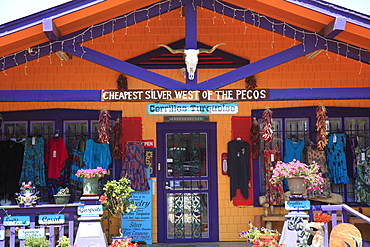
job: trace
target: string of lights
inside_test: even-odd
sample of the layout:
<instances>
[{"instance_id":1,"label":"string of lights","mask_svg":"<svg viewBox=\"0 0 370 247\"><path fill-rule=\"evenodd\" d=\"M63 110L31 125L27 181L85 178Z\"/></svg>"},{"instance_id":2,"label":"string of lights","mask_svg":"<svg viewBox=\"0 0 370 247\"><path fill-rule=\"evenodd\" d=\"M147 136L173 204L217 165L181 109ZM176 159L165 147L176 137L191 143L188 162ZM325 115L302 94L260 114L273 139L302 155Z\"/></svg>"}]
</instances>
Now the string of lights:
<instances>
[{"instance_id":1,"label":"string of lights","mask_svg":"<svg viewBox=\"0 0 370 247\"><path fill-rule=\"evenodd\" d=\"M52 64L51 54L58 50L64 51L64 44L72 42L73 50L76 51L76 43L82 46L82 52L79 57L82 58L86 52L83 48L83 43L89 40L94 44L94 38L105 35L110 30L112 43L114 43L114 31L125 27L125 35L128 35L129 26L137 24L137 15L145 13L146 19L146 27L149 33L151 30L149 25L151 16L156 16L161 21L161 16L166 10L168 12L176 8L180 8L179 15L182 16L182 12L183 4L182 0L166 0L154 4L146 8L132 11L126 14L89 27L77 34L70 37L68 35L63 39L50 42L34 47L30 47L5 56L0 59L1 69L6 76L6 69L24 63L24 71L27 76L28 62L36 57L38 62L41 56L48 55L50 60L50 64ZM354 59L353 51L358 51L357 59L360 64L360 74L362 69L362 63L370 63L370 61L365 61L370 53L370 51L344 42L327 38L315 32L304 30L284 22L280 22L274 19L258 13L250 9L236 8L230 4L216 0L205 2L202 0L192 0L192 5L195 11L197 5L202 8L207 8L213 11L212 23L215 24L216 14L218 9L222 17L223 24L226 24L225 15L231 17L233 23L236 18L244 23L244 34L247 34L247 23L260 28L263 22L266 27L266 23L270 25L269 29L272 34L271 48L274 48L276 33L281 34L285 37L290 37L294 39L292 46L295 46L297 41L302 42L305 52L308 36L314 36L315 40L315 48L321 40L325 42L325 51L326 55L330 60L329 52L336 50L337 58L341 55L348 58L350 53ZM98 28L102 29L100 35L94 35L94 31ZM48 54L41 54L44 49L49 49ZM18 55L23 56L23 60L17 60ZM133 19L133 23L129 24L129 19ZM151 10L156 10L156 12L151 14ZM62 60L60 65L63 66Z\"/></svg>"}]
</instances>

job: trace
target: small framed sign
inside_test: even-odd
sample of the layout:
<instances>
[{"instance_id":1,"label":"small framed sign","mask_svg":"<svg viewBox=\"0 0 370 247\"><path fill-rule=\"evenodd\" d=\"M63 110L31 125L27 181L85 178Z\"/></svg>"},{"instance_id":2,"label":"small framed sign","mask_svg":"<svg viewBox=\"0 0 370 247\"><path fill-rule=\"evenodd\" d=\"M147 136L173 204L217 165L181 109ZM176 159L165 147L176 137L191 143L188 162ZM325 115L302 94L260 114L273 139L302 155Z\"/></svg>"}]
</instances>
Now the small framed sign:
<instances>
[{"instance_id":1,"label":"small framed sign","mask_svg":"<svg viewBox=\"0 0 370 247\"><path fill-rule=\"evenodd\" d=\"M26 226L30 225L30 216L5 216L3 220L3 225L6 226Z\"/></svg>"},{"instance_id":2,"label":"small framed sign","mask_svg":"<svg viewBox=\"0 0 370 247\"><path fill-rule=\"evenodd\" d=\"M295 210L297 211L310 210L310 201L306 200L302 201L285 201L285 209L288 210Z\"/></svg>"},{"instance_id":3,"label":"small framed sign","mask_svg":"<svg viewBox=\"0 0 370 247\"><path fill-rule=\"evenodd\" d=\"M77 211L78 215L102 215L103 213L103 206L101 205L87 205L83 206L79 206Z\"/></svg>"},{"instance_id":4,"label":"small framed sign","mask_svg":"<svg viewBox=\"0 0 370 247\"><path fill-rule=\"evenodd\" d=\"M65 222L65 218L64 214L56 214L54 215L39 215L38 218L38 223L41 224L64 224Z\"/></svg>"},{"instance_id":5,"label":"small framed sign","mask_svg":"<svg viewBox=\"0 0 370 247\"><path fill-rule=\"evenodd\" d=\"M45 236L45 229L43 228L40 228L36 229L20 229L18 232L18 238L20 239L24 239L28 237L31 237L40 238Z\"/></svg>"}]
</instances>

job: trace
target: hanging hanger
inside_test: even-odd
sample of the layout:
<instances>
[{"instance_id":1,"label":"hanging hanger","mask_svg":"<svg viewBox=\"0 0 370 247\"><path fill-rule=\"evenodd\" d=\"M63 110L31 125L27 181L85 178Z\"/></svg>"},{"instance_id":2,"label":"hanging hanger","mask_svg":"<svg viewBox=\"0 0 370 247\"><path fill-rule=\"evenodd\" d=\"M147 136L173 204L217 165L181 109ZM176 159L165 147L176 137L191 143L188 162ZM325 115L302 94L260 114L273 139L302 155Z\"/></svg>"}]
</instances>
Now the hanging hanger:
<instances>
[{"instance_id":1,"label":"hanging hanger","mask_svg":"<svg viewBox=\"0 0 370 247\"><path fill-rule=\"evenodd\" d=\"M59 129L57 129L55 134L54 137L57 138L59 137Z\"/></svg>"}]
</instances>

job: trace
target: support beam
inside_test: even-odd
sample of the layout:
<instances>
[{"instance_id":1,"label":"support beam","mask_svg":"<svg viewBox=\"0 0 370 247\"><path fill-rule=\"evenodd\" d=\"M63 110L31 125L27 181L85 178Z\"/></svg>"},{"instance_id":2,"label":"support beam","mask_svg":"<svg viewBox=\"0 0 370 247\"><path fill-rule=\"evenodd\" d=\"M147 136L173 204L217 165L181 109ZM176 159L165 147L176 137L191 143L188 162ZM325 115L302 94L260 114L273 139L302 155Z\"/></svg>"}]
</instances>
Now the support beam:
<instances>
[{"instance_id":1,"label":"support beam","mask_svg":"<svg viewBox=\"0 0 370 247\"><path fill-rule=\"evenodd\" d=\"M345 30L346 25L346 21L345 18L339 17L337 17L324 28L318 33L322 34L325 38L329 38L332 39L338 35Z\"/></svg>"},{"instance_id":2,"label":"support beam","mask_svg":"<svg viewBox=\"0 0 370 247\"><path fill-rule=\"evenodd\" d=\"M186 30L185 31L185 49L198 49L197 44L197 8L195 4L194 6L190 0L186 0L185 11L185 18L186 16L185 26ZM187 88L190 88L197 84L197 78L198 70L196 70L194 75L194 79L193 80L189 80L188 76L186 76L186 80ZM184 67L186 67L186 64L184 64Z\"/></svg>"},{"instance_id":3,"label":"support beam","mask_svg":"<svg viewBox=\"0 0 370 247\"><path fill-rule=\"evenodd\" d=\"M75 45L75 47L69 46L64 46L64 51L65 51L73 55L108 68L125 74L147 82L167 89L185 89L186 84L180 82L172 79L150 71L131 64L118 59L99 52L79 45Z\"/></svg>"},{"instance_id":4,"label":"support beam","mask_svg":"<svg viewBox=\"0 0 370 247\"><path fill-rule=\"evenodd\" d=\"M292 60L302 56L319 49L323 48L323 45L318 44L317 46L305 44L301 44L296 46L295 46L265 58L239 68L206 81L196 85L196 89L216 89L247 77L258 73L274 67Z\"/></svg>"},{"instance_id":5,"label":"support beam","mask_svg":"<svg viewBox=\"0 0 370 247\"><path fill-rule=\"evenodd\" d=\"M42 22L43 27L43 31L50 41L54 41L59 39L62 35L60 31L53 21L53 19L49 18L48 19L44 19Z\"/></svg>"}]
</instances>

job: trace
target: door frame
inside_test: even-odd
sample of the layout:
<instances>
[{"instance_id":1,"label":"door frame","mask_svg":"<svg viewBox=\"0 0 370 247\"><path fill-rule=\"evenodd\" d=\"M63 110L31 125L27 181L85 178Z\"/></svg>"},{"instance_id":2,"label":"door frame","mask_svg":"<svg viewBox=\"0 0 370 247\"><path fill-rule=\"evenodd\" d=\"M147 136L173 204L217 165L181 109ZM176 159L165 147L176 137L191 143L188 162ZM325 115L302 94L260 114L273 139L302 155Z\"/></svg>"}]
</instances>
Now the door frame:
<instances>
[{"instance_id":1,"label":"door frame","mask_svg":"<svg viewBox=\"0 0 370 247\"><path fill-rule=\"evenodd\" d=\"M157 151L157 161L160 168L157 172L157 235L159 243L167 242L169 243L192 242L214 242L219 241L219 230L218 207L218 177L217 148L217 123L213 122L167 122L163 123L157 123L156 127L157 145L156 143ZM193 239L167 239L166 236L167 231L166 228L167 223L166 222L167 217L166 210L162 205L166 205L165 200L166 200L164 190L165 184L164 170L166 166L166 159L165 144L166 142L165 133L184 132L184 130L191 132L194 131L200 131L207 134L208 166L210 191L214 193L209 193L209 238Z\"/></svg>"}]
</instances>

